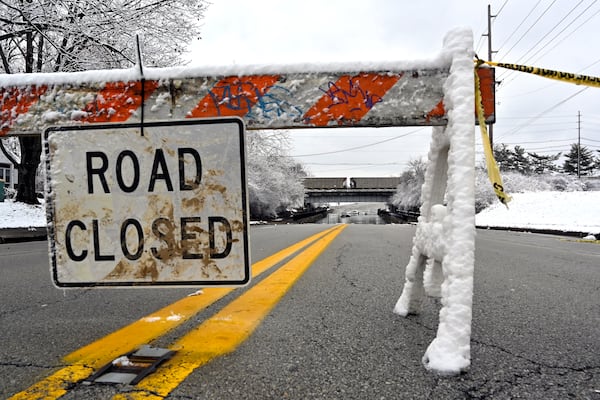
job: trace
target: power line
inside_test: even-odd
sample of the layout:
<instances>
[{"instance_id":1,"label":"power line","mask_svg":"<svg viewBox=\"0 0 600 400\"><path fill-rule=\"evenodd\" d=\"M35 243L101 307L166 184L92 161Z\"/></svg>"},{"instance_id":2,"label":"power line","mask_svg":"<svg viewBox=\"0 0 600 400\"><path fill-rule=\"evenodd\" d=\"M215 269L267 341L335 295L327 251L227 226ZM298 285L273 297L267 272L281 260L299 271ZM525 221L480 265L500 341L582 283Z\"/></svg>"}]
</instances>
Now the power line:
<instances>
[{"instance_id":1,"label":"power line","mask_svg":"<svg viewBox=\"0 0 600 400\"><path fill-rule=\"evenodd\" d=\"M507 98L514 97L518 97L533 94L556 86L561 84L561 82L554 81L542 87L526 92L517 93L511 96ZM599 63L600 63L600 58L592 63L575 72L579 74L584 72L588 69ZM510 83L515 80L517 75L513 78L509 80L507 79L512 76L510 73L506 73L506 77L503 81L502 80L503 84L502 88L507 86ZM509 71L512 72L517 73L517 71ZM600 12L600 8L596 13ZM544 55L548 53L547 51ZM503 82L507 80L507 82Z\"/></svg>"},{"instance_id":2,"label":"power line","mask_svg":"<svg viewBox=\"0 0 600 400\"><path fill-rule=\"evenodd\" d=\"M364 145L333 151L318 153L307 154L295 155L290 157L306 157L324 155L333 154L351 151L373 146L384 143L401 138L405 137L410 135L421 131L426 128L420 128L415 130L414 130L402 135L400 135L384 140Z\"/></svg>"},{"instance_id":3,"label":"power line","mask_svg":"<svg viewBox=\"0 0 600 400\"><path fill-rule=\"evenodd\" d=\"M511 142L501 142L504 144L508 144L506 145L512 144L510 145L530 144L537 144L541 143L558 142L567 141L571 141L574 139L560 139L556 140L551 140L535 141L531 141Z\"/></svg>"},{"instance_id":4,"label":"power line","mask_svg":"<svg viewBox=\"0 0 600 400\"><path fill-rule=\"evenodd\" d=\"M516 33L519 29L525 22L537 7L540 4L541 0L538 0L538 1L525 17L519 24L512 32L506 40L498 47L498 51L500 51L503 47Z\"/></svg>"},{"instance_id":5,"label":"power line","mask_svg":"<svg viewBox=\"0 0 600 400\"><path fill-rule=\"evenodd\" d=\"M539 49L535 53L530 54L532 50L566 19L584 0L581 0L578 4L571 9L549 32L542 36L538 42L532 46L519 58L514 63L519 63L526 64L530 62L535 63L540 59L546 55L583 26L599 13L600 13L600 9L594 13L574 29L557 42L544 53L534 60L531 59L534 57L552 43L568 28L585 14L598 0L595 0L591 3L570 22L559 32L550 39ZM505 87L520 76L516 71L503 71L497 79L503 82L503 87ZM594 65L595 63L578 71L578 73ZM521 62L521 61L525 56L529 56L526 60ZM546 86L553 86L555 83ZM545 88L541 88L536 90L541 90Z\"/></svg>"},{"instance_id":6,"label":"power line","mask_svg":"<svg viewBox=\"0 0 600 400\"><path fill-rule=\"evenodd\" d=\"M596 1L593 2L578 15L568 24L559 32L553 37L547 41L548 42L534 53L530 55L528 53L534 48L552 32L556 28L584 1L582 0L565 15L546 35L543 35L541 39L528 51L524 54L530 56L522 63L527 63L541 51L554 41L554 40L583 15L590 7L596 3ZM523 57L516 61L519 63Z\"/></svg>"},{"instance_id":7,"label":"power line","mask_svg":"<svg viewBox=\"0 0 600 400\"><path fill-rule=\"evenodd\" d=\"M521 41L541 19L549 10L554 4L557 0L553 0L552 2L543 12L534 22L525 33L523 33L519 39L504 55L505 58L514 48L515 48L517 44L521 42Z\"/></svg>"},{"instance_id":8,"label":"power line","mask_svg":"<svg viewBox=\"0 0 600 400\"><path fill-rule=\"evenodd\" d=\"M529 121L521 125L510 132L506 134L500 137L505 137L513 134L526 127L531 123L545 115L547 113L551 111L570 100L589 88L590 87L585 87L568 97L557 103L534 117Z\"/></svg>"},{"instance_id":9,"label":"power line","mask_svg":"<svg viewBox=\"0 0 600 400\"><path fill-rule=\"evenodd\" d=\"M561 43L577 31L584 25L597 15L600 13L600 9L599 9L583 22L567 35L560 40L552 47L546 52L539 57L533 62L535 62L547 54L555 48ZM596 2L595 0L594 3Z\"/></svg>"},{"instance_id":10,"label":"power line","mask_svg":"<svg viewBox=\"0 0 600 400\"><path fill-rule=\"evenodd\" d=\"M508 0L505 0L504 2L498 11L497 11L495 16L498 17L501 13L508 2Z\"/></svg>"},{"instance_id":11,"label":"power line","mask_svg":"<svg viewBox=\"0 0 600 400\"><path fill-rule=\"evenodd\" d=\"M402 165L406 165L410 164L407 162L403 162L399 163L400 162L378 163L354 163L356 162L348 163L321 163L307 162L306 165L332 166L379 166Z\"/></svg>"},{"instance_id":12,"label":"power line","mask_svg":"<svg viewBox=\"0 0 600 400\"><path fill-rule=\"evenodd\" d=\"M571 114L567 114L561 115L556 114L556 115L545 117L549 119L554 118L566 118L571 119L572 117L572 115ZM503 121L504 119L508 120L525 119L529 119L532 117L526 116L522 117L503 117Z\"/></svg>"}]
</instances>

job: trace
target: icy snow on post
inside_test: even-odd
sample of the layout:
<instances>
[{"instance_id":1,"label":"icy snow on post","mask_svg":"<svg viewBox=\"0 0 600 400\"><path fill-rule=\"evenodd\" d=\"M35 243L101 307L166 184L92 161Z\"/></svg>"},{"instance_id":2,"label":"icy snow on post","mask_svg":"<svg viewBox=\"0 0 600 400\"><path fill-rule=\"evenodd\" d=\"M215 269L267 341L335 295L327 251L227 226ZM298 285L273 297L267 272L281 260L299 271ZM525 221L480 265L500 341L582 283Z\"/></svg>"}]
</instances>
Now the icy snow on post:
<instances>
[{"instance_id":1,"label":"icy snow on post","mask_svg":"<svg viewBox=\"0 0 600 400\"><path fill-rule=\"evenodd\" d=\"M428 167L422 193L422 207L410 261L406 268L406 284L393 311L403 316L418 312L424 293L442 296L439 328L423 359L426 368L445 374L459 373L470 365L470 342L474 252L474 131L475 113L472 33L466 29L457 29L446 36L442 53L432 60L403 62L285 65L267 65L181 68L143 68L143 78L139 66L130 69L73 73L0 75L0 135L38 135L51 125L60 127L102 123L131 123L138 124L195 118L240 117L248 129L314 128L328 127L434 126ZM492 68L478 68L486 123L494 123L494 72ZM147 228L136 235L125 235L120 247L130 253L142 247L152 247L144 240L156 240L156 233ZM90 220L73 227L82 235L91 235ZM90 246L86 258L96 258L94 246ZM92 143L103 142L103 135L99 130ZM175 220L172 231L181 231L181 223ZM78 248L74 258L83 258L82 248ZM173 243L173 248L180 248L182 243Z\"/></svg>"},{"instance_id":2,"label":"icy snow on post","mask_svg":"<svg viewBox=\"0 0 600 400\"><path fill-rule=\"evenodd\" d=\"M448 34L444 42L444 53L450 64L450 75L444 85L444 104L447 108L448 122L445 127L434 127L426 172L421 196L422 204L410 261L406 268L406 280L402 294L393 311L403 316L419 312L424 295L441 296L442 308L436 337L429 346L423 358L423 362L427 368L443 374L456 374L470 366L470 336L471 330L475 226L474 191L475 143L472 110L474 99L474 88L472 34L466 30L456 30Z\"/></svg>"}]
</instances>

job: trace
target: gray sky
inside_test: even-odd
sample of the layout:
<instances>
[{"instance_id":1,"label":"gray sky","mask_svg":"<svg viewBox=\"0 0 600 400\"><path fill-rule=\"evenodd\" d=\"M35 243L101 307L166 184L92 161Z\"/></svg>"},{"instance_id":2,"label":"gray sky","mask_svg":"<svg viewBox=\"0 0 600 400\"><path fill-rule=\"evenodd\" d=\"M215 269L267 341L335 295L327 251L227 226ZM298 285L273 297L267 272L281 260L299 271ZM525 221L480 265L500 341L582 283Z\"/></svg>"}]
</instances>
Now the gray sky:
<instances>
[{"instance_id":1,"label":"gray sky","mask_svg":"<svg viewBox=\"0 0 600 400\"><path fill-rule=\"evenodd\" d=\"M268 64L313 63L431 59L440 52L445 34L457 26L472 28L476 53L487 59L487 17L487 4L492 8L492 47L494 60L600 77L600 3L596 0L495 0L482 2L474 0L307 0L298 1L270 0L245 1L239 0L213 0L203 20L202 40L192 44L191 65ZM496 77L501 82L497 89L497 122L494 128L495 142L521 146L530 151L545 154L568 151L570 143L577 142L578 128L577 114L580 110L582 144L593 150L600 150L600 88L588 88L497 68ZM291 131L292 145L288 154L299 157L313 176L397 176L404 170L409 160L427 156L432 128L409 127L369 129L305 129ZM478 161L482 158L481 140L477 131ZM379 145L375 143L397 137ZM330 152L320 156L312 154Z\"/></svg>"}]
</instances>

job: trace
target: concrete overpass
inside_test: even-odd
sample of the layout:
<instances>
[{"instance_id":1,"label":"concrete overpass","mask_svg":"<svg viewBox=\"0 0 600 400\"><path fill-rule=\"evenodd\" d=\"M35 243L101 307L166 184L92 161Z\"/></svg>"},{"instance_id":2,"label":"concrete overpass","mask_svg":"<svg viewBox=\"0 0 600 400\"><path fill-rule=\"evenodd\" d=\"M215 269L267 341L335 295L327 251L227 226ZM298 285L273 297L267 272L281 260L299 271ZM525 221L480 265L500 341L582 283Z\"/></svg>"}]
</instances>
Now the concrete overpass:
<instances>
[{"instance_id":1,"label":"concrete overpass","mask_svg":"<svg viewBox=\"0 0 600 400\"><path fill-rule=\"evenodd\" d=\"M353 202L379 202L384 203L389 201L390 197L394 195L397 187L401 182L399 177L329 177L325 178L305 178L304 182L305 190L305 203Z\"/></svg>"}]
</instances>

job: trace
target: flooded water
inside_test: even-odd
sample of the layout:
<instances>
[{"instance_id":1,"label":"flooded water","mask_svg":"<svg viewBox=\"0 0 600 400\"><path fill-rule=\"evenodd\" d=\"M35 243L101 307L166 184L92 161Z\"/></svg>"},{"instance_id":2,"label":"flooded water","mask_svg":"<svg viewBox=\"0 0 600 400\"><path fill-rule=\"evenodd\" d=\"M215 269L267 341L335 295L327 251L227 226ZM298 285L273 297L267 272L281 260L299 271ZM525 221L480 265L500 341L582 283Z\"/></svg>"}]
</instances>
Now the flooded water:
<instances>
[{"instance_id":1,"label":"flooded water","mask_svg":"<svg viewBox=\"0 0 600 400\"><path fill-rule=\"evenodd\" d=\"M385 203L347 203L349 204L335 205L331 205L331 212L326 217L316 223L327 224L345 223L352 224L387 224L382 218L380 218L377 213L378 209L385 209Z\"/></svg>"},{"instance_id":2,"label":"flooded water","mask_svg":"<svg viewBox=\"0 0 600 400\"><path fill-rule=\"evenodd\" d=\"M345 223L350 224L385 224L387 223L376 214L370 215L364 215L342 216L336 213L329 213L326 217L316 223L327 224Z\"/></svg>"}]
</instances>

